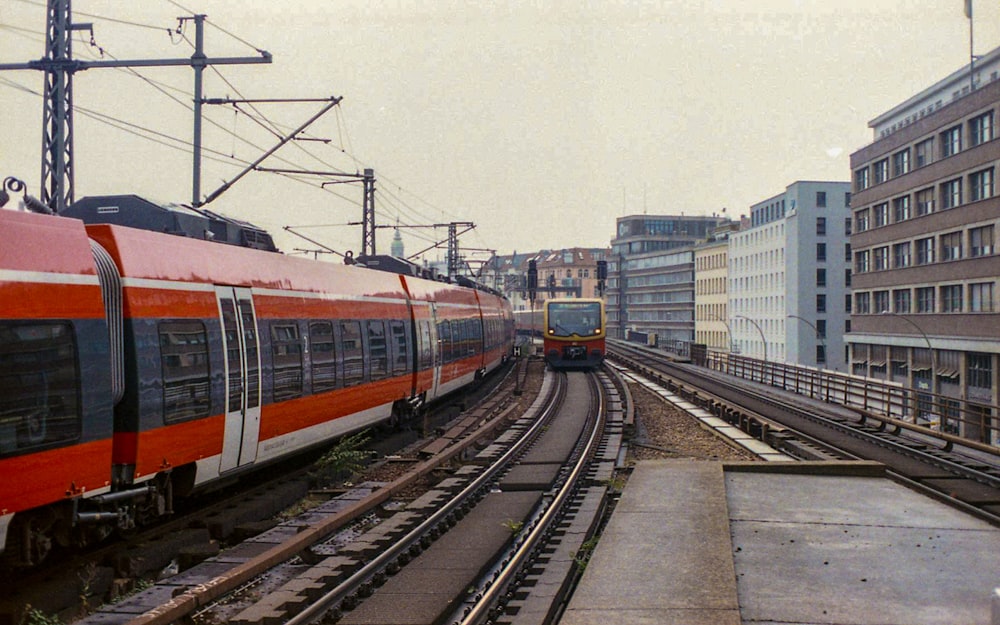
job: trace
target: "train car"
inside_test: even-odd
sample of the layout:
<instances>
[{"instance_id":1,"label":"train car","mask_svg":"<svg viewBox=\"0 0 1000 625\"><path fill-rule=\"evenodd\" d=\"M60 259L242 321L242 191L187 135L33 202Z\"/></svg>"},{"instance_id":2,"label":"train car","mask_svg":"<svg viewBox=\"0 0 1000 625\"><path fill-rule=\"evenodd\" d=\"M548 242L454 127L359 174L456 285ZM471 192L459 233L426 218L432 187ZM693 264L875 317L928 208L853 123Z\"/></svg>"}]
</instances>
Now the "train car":
<instances>
[{"instance_id":1,"label":"train car","mask_svg":"<svg viewBox=\"0 0 1000 625\"><path fill-rule=\"evenodd\" d=\"M543 331L544 329L543 351L546 362L554 369L580 369L595 368L603 362L605 351L605 316L603 302L599 299L551 299L544 302Z\"/></svg>"},{"instance_id":2,"label":"train car","mask_svg":"<svg viewBox=\"0 0 1000 625\"><path fill-rule=\"evenodd\" d=\"M113 441L112 405L114 394L110 350L101 283L88 237L81 221L0 210L0 337L0 535L13 557L20 561L36 561L47 553L59 520L72 514L73 500L103 496L111 490L111 464ZM19 514L16 531L9 531Z\"/></svg>"},{"instance_id":3,"label":"train car","mask_svg":"<svg viewBox=\"0 0 1000 625\"><path fill-rule=\"evenodd\" d=\"M513 347L513 318L507 300L487 292L399 274L285 256L281 254L116 225L83 225L79 220L0 210L0 229L7 240L0 250L0 476L0 539L7 560L24 566L39 562L54 543L77 544L105 536L113 526L128 527L172 510L172 497L186 495L372 425L406 419L427 402L470 383L501 364Z\"/></svg>"}]
</instances>

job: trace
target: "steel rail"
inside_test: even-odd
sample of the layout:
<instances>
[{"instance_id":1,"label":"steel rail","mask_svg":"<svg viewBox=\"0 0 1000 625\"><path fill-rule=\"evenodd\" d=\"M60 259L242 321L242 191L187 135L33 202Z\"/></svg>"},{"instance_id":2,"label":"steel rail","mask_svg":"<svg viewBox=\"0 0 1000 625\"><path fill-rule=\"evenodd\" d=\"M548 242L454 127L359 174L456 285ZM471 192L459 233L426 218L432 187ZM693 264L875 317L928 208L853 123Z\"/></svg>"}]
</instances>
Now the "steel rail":
<instances>
[{"instance_id":1,"label":"steel rail","mask_svg":"<svg viewBox=\"0 0 1000 625\"><path fill-rule=\"evenodd\" d=\"M432 530L448 524L448 519L471 500L477 502L486 492L498 473L504 469L540 435L561 404L566 391L565 376L557 376L558 382L546 399L547 405L541 416L536 420L523 437L449 502L388 549L286 622L286 625L303 625L314 622L321 618L330 610L337 607L345 600L373 581L375 577L393 563Z\"/></svg>"},{"instance_id":2,"label":"steel rail","mask_svg":"<svg viewBox=\"0 0 1000 625\"><path fill-rule=\"evenodd\" d=\"M573 469L543 514L535 519L519 546L479 600L466 612L461 620L459 625L471 625L482 622L490 613L505 593L509 584L540 543L563 509L567 500L573 493L581 475L587 467L601 436L605 416L604 393L601 385L597 383L594 375L590 373L591 388L596 400L596 411L589 439L578 457Z\"/></svg>"}]
</instances>

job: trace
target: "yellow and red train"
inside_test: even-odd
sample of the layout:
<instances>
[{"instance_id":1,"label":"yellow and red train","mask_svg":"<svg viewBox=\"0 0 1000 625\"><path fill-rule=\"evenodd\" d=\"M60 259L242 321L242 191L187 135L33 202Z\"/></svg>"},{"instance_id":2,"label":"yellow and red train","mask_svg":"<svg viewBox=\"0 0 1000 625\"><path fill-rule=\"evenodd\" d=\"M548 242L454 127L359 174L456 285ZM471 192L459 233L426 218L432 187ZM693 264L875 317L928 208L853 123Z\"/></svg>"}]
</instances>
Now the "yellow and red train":
<instances>
[{"instance_id":1,"label":"yellow and red train","mask_svg":"<svg viewBox=\"0 0 1000 625\"><path fill-rule=\"evenodd\" d=\"M605 354L605 313L602 299L547 299L543 306L543 353L546 361L553 369L588 369L598 367L603 361Z\"/></svg>"},{"instance_id":2,"label":"yellow and red train","mask_svg":"<svg viewBox=\"0 0 1000 625\"><path fill-rule=\"evenodd\" d=\"M173 499L369 426L406 417L423 404L466 385L503 362L513 350L514 324L509 302L499 294L406 275L291 257L277 253L116 225L86 225L78 219L0 210L0 441L0 544L6 559L26 566L42 560L54 543L81 543L171 509Z\"/></svg>"}]
</instances>

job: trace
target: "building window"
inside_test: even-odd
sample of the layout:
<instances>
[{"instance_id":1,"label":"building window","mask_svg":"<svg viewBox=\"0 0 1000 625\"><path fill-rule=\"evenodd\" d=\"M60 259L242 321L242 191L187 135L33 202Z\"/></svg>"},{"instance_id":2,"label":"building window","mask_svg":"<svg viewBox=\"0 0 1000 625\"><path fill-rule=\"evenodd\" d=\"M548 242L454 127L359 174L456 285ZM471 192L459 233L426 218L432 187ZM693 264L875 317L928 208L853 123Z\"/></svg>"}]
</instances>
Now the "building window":
<instances>
[{"instance_id":1,"label":"building window","mask_svg":"<svg viewBox=\"0 0 1000 625\"><path fill-rule=\"evenodd\" d=\"M916 289L917 311L919 313L935 313L935 306L934 287L920 287Z\"/></svg>"},{"instance_id":2,"label":"building window","mask_svg":"<svg viewBox=\"0 0 1000 625\"><path fill-rule=\"evenodd\" d=\"M851 284L851 278L852 272L850 268L845 268L845 286L850 288ZM850 308L849 305L846 310L849 312Z\"/></svg>"},{"instance_id":3,"label":"building window","mask_svg":"<svg viewBox=\"0 0 1000 625\"><path fill-rule=\"evenodd\" d=\"M850 314L852 310L852 295L849 293L845 295L844 308L845 313ZM850 332L849 326L845 331Z\"/></svg>"},{"instance_id":4,"label":"building window","mask_svg":"<svg viewBox=\"0 0 1000 625\"><path fill-rule=\"evenodd\" d=\"M920 216L927 215L935 211L934 202L934 191L933 186L916 192L917 215Z\"/></svg>"},{"instance_id":5,"label":"building window","mask_svg":"<svg viewBox=\"0 0 1000 625\"><path fill-rule=\"evenodd\" d=\"M961 178L948 181L941 184L941 195L942 211L959 206L962 201L962 191Z\"/></svg>"},{"instance_id":6,"label":"building window","mask_svg":"<svg viewBox=\"0 0 1000 625\"><path fill-rule=\"evenodd\" d=\"M992 389L993 381L993 367L992 365L993 355L988 353L982 353L968 352L966 356L968 375L968 386L983 389Z\"/></svg>"},{"instance_id":7,"label":"building window","mask_svg":"<svg viewBox=\"0 0 1000 625\"><path fill-rule=\"evenodd\" d=\"M826 323L826 319L817 319L816 323L816 327L817 333L819 337L825 339L827 335Z\"/></svg>"},{"instance_id":8,"label":"building window","mask_svg":"<svg viewBox=\"0 0 1000 625\"><path fill-rule=\"evenodd\" d=\"M969 121L969 132L970 146L974 147L989 141L993 139L993 112L990 111L974 118Z\"/></svg>"},{"instance_id":9,"label":"building window","mask_svg":"<svg viewBox=\"0 0 1000 625\"><path fill-rule=\"evenodd\" d=\"M862 191L866 189L870 186L869 181L869 171L868 167L864 167L855 171L855 191Z\"/></svg>"},{"instance_id":10,"label":"building window","mask_svg":"<svg viewBox=\"0 0 1000 625\"><path fill-rule=\"evenodd\" d=\"M826 261L826 243L816 243L816 260L820 262Z\"/></svg>"},{"instance_id":11,"label":"building window","mask_svg":"<svg viewBox=\"0 0 1000 625\"><path fill-rule=\"evenodd\" d=\"M870 314L870 293L864 292L854 293L855 314Z\"/></svg>"},{"instance_id":12,"label":"building window","mask_svg":"<svg viewBox=\"0 0 1000 625\"><path fill-rule=\"evenodd\" d=\"M866 273L870 271L870 252L866 250L855 253L855 273Z\"/></svg>"},{"instance_id":13,"label":"building window","mask_svg":"<svg viewBox=\"0 0 1000 625\"><path fill-rule=\"evenodd\" d=\"M911 254L911 243L909 242L902 243L893 245L893 266L896 268L905 268L910 266L912 261Z\"/></svg>"},{"instance_id":14,"label":"building window","mask_svg":"<svg viewBox=\"0 0 1000 625\"><path fill-rule=\"evenodd\" d=\"M958 260L962 258L962 234L961 231L944 234L940 236L941 261Z\"/></svg>"},{"instance_id":15,"label":"building window","mask_svg":"<svg viewBox=\"0 0 1000 625\"><path fill-rule=\"evenodd\" d=\"M993 196L993 187L994 171L992 167L981 171L970 174L969 178L970 196L970 201L974 202L987 199Z\"/></svg>"},{"instance_id":16,"label":"building window","mask_svg":"<svg viewBox=\"0 0 1000 625\"><path fill-rule=\"evenodd\" d=\"M896 177L906 174L910 171L910 149L907 148L894 154L892 158L893 160L893 176Z\"/></svg>"},{"instance_id":17,"label":"building window","mask_svg":"<svg viewBox=\"0 0 1000 625\"><path fill-rule=\"evenodd\" d=\"M826 313L826 294L816 294L816 313Z\"/></svg>"},{"instance_id":18,"label":"building window","mask_svg":"<svg viewBox=\"0 0 1000 625\"><path fill-rule=\"evenodd\" d=\"M817 217L816 220L816 236L826 236L826 217Z\"/></svg>"},{"instance_id":19,"label":"building window","mask_svg":"<svg viewBox=\"0 0 1000 625\"><path fill-rule=\"evenodd\" d=\"M933 237L916 240L917 264L918 265L932 264L935 260L934 251L934 241Z\"/></svg>"},{"instance_id":20,"label":"building window","mask_svg":"<svg viewBox=\"0 0 1000 625\"><path fill-rule=\"evenodd\" d=\"M962 312L963 297L962 296L962 285L946 285L940 287L942 304L942 312L947 313L955 313Z\"/></svg>"},{"instance_id":21,"label":"building window","mask_svg":"<svg viewBox=\"0 0 1000 625\"><path fill-rule=\"evenodd\" d=\"M817 364L826 364L826 349L824 344L820 344L816 346L816 360Z\"/></svg>"},{"instance_id":22,"label":"building window","mask_svg":"<svg viewBox=\"0 0 1000 625\"><path fill-rule=\"evenodd\" d=\"M894 222L901 222L911 218L911 213L910 196L906 195L893 200L893 204Z\"/></svg>"},{"instance_id":23,"label":"building window","mask_svg":"<svg viewBox=\"0 0 1000 625\"><path fill-rule=\"evenodd\" d=\"M994 242L994 226L990 225L976 228L969 229L969 246L970 256L974 257L991 255Z\"/></svg>"},{"instance_id":24,"label":"building window","mask_svg":"<svg viewBox=\"0 0 1000 625\"><path fill-rule=\"evenodd\" d=\"M906 314L910 313L911 305L911 294L909 289L898 289L893 291L893 312L901 314Z\"/></svg>"},{"instance_id":25,"label":"building window","mask_svg":"<svg viewBox=\"0 0 1000 625\"><path fill-rule=\"evenodd\" d=\"M826 287L826 269L822 268L816 269L816 287Z\"/></svg>"},{"instance_id":26,"label":"building window","mask_svg":"<svg viewBox=\"0 0 1000 625\"><path fill-rule=\"evenodd\" d=\"M874 174L874 183L879 184L885 182L888 178L888 158L875 162L873 166Z\"/></svg>"},{"instance_id":27,"label":"building window","mask_svg":"<svg viewBox=\"0 0 1000 625\"><path fill-rule=\"evenodd\" d=\"M940 134L941 144L941 152L943 158L955 155L961 150L961 125L947 129Z\"/></svg>"},{"instance_id":28,"label":"building window","mask_svg":"<svg viewBox=\"0 0 1000 625\"><path fill-rule=\"evenodd\" d=\"M889 249L887 245L873 249L873 267L875 271L879 271L889 269Z\"/></svg>"},{"instance_id":29,"label":"building window","mask_svg":"<svg viewBox=\"0 0 1000 625\"><path fill-rule=\"evenodd\" d=\"M852 219L848 217L844 219L844 223L845 235L850 236L852 233Z\"/></svg>"},{"instance_id":30,"label":"building window","mask_svg":"<svg viewBox=\"0 0 1000 625\"><path fill-rule=\"evenodd\" d=\"M844 243L844 258L845 262L849 264L852 258L852 251L850 243Z\"/></svg>"},{"instance_id":31,"label":"building window","mask_svg":"<svg viewBox=\"0 0 1000 625\"><path fill-rule=\"evenodd\" d=\"M885 312L889 310L889 291L885 290L880 291L875 291L873 295L874 305L874 312L878 314Z\"/></svg>"},{"instance_id":32,"label":"building window","mask_svg":"<svg viewBox=\"0 0 1000 625\"><path fill-rule=\"evenodd\" d=\"M873 208L874 226L879 227L884 226L888 224L888 203L882 203L874 206Z\"/></svg>"},{"instance_id":33,"label":"building window","mask_svg":"<svg viewBox=\"0 0 1000 625\"><path fill-rule=\"evenodd\" d=\"M914 149L915 153L915 166L918 168L928 165L933 162L933 136L916 144Z\"/></svg>"},{"instance_id":34,"label":"building window","mask_svg":"<svg viewBox=\"0 0 1000 625\"><path fill-rule=\"evenodd\" d=\"M978 283L970 284L968 288L969 296L970 312L994 312L994 282L987 282L985 283Z\"/></svg>"},{"instance_id":35,"label":"building window","mask_svg":"<svg viewBox=\"0 0 1000 625\"><path fill-rule=\"evenodd\" d=\"M816 208L825 208L827 204L826 203L826 191L817 191L816 194Z\"/></svg>"},{"instance_id":36,"label":"building window","mask_svg":"<svg viewBox=\"0 0 1000 625\"><path fill-rule=\"evenodd\" d=\"M864 232L869 229L870 217L870 211L866 208L857 211L855 219L856 229L857 232Z\"/></svg>"}]
</instances>

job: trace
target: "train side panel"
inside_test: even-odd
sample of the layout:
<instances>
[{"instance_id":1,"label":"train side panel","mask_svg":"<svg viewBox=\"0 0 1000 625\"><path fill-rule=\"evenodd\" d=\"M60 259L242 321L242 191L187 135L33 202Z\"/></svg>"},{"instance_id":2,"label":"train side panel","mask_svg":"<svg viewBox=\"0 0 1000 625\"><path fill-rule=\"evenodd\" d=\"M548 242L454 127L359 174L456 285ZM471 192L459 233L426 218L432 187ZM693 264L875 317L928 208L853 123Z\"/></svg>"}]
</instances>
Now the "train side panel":
<instances>
[{"instance_id":1,"label":"train side panel","mask_svg":"<svg viewBox=\"0 0 1000 625\"><path fill-rule=\"evenodd\" d=\"M112 421L109 343L101 290L89 242L79 221L0 209L0 230L4 241L0 248L0 477L0 534L0 548L4 544L15 513L108 491L111 479ZM70 519L57 516L64 523Z\"/></svg>"}]
</instances>

